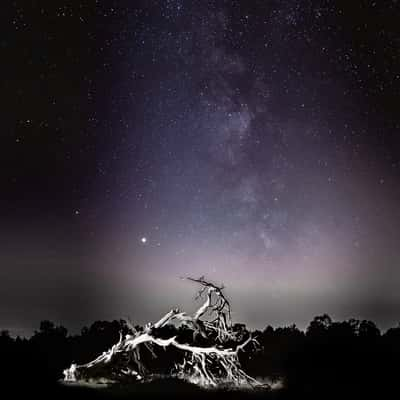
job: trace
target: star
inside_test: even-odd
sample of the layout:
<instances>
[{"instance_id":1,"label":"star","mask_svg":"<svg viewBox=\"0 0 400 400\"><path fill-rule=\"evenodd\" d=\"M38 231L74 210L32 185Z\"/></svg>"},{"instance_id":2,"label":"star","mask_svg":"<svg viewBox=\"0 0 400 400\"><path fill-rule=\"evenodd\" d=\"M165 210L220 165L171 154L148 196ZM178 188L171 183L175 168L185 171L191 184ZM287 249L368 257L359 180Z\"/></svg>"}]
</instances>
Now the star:
<instances>
[{"instance_id":1,"label":"star","mask_svg":"<svg viewBox=\"0 0 400 400\"><path fill-rule=\"evenodd\" d=\"M147 238L146 237L142 237L140 240L142 244L146 244L147 242Z\"/></svg>"}]
</instances>

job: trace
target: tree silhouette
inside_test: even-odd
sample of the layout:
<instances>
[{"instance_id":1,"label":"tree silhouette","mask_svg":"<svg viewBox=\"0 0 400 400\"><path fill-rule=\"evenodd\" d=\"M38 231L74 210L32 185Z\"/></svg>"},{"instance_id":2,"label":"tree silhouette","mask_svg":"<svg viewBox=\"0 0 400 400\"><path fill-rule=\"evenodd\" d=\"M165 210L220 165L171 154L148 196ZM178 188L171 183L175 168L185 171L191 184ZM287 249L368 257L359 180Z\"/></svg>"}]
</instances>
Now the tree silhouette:
<instances>
[{"instance_id":1,"label":"tree silhouette","mask_svg":"<svg viewBox=\"0 0 400 400\"><path fill-rule=\"evenodd\" d=\"M232 324L232 330L238 338L244 339L251 333L258 343L247 347L240 354L239 360L244 371L251 376L262 378L268 378L270 382L282 379L285 390L294 391L298 396L316 394L323 398L328 395L335 397L346 395L357 398L373 393L380 398L391 389L396 388L398 363L400 356L400 325L389 329L383 334L372 321L352 319L345 321L334 321L327 314L316 316L304 331L299 330L296 326L278 327L267 326L264 330L250 332L244 324ZM62 371L73 363L85 363L107 350L118 340L120 332L127 333L134 329L138 332L144 332L145 328L120 320L112 321L96 321L88 327L83 327L78 335L69 335L66 328L51 321L42 321L37 331L29 338L13 337L8 330L0 330L0 352L1 356L0 373L4 382L19 382L21 378L30 385L47 384L59 381L62 377ZM155 371L163 371L170 365L182 360L180 351L159 351L155 360L149 350L142 353L144 364L150 363ZM154 329L154 334L159 338L169 338L176 335L182 343L191 343L193 339L193 329L184 325L179 326L169 325ZM196 340L200 343L204 339L200 335Z\"/></svg>"}]
</instances>

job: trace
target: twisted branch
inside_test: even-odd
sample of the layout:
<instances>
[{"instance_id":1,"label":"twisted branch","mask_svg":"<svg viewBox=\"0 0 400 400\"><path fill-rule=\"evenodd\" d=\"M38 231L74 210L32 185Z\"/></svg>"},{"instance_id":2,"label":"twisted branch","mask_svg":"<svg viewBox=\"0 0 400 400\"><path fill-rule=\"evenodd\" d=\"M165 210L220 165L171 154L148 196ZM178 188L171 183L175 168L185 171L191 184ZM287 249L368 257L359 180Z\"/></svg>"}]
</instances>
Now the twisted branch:
<instances>
[{"instance_id":1,"label":"twisted branch","mask_svg":"<svg viewBox=\"0 0 400 400\"><path fill-rule=\"evenodd\" d=\"M206 281L203 276L197 279L188 277L187 279L200 285L201 287L197 294L196 299L204 299L203 303L192 316L182 312L177 308L171 310L156 322L147 324L142 333L135 329L128 320L127 325L131 333L124 337L120 336L118 343L89 363L82 365L72 364L70 368L64 371L65 381L76 381L90 379L91 371L99 367L112 364L119 354L131 354L136 368L126 367L117 369L116 378L133 377L137 380L142 380L148 371L140 358L140 348L143 346L149 350L153 357L157 357L154 346L165 348L170 347L176 348L184 353L183 363L175 365L174 375L178 377L203 386L216 386L223 383L238 386L248 385L253 386L258 386L262 384L244 372L240 366L238 354L250 343L257 341L250 336L243 342L239 344L236 334L232 329L231 312L230 304L223 292L224 287ZM208 339L213 339L219 343L212 346L208 345L203 347L192 343L180 343L175 336L166 339L157 337L157 329L164 327L176 320L188 326L193 330L193 335L198 334ZM230 347L226 346L227 341L236 345ZM209 319L203 319L208 314Z\"/></svg>"}]
</instances>

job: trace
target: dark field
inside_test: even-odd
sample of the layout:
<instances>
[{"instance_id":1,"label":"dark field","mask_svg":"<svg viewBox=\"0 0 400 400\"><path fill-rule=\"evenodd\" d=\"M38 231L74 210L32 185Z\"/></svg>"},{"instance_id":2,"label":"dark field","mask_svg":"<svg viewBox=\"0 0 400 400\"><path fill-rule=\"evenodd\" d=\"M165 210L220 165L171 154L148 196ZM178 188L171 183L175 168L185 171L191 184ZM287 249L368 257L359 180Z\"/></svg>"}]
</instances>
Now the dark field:
<instances>
[{"instance_id":1,"label":"dark field","mask_svg":"<svg viewBox=\"0 0 400 400\"><path fill-rule=\"evenodd\" d=\"M125 399L168 399L172 398L179 399L251 399L255 400L262 399L268 400L303 399L365 399L369 398L382 399L397 398L395 385L390 386L383 383L365 381L364 385L360 386L344 385L339 382L334 386L327 386L311 381L297 388L270 390L233 390L223 389L217 390L203 389L191 384L171 379L165 379L150 383L142 384L120 385L98 388L87 386L56 384L47 385L39 384L26 385L22 383L10 386L6 392L8 396L4 398L48 399L46 398L63 400L80 399L90 400Z\"/></svg>"}]
</instances>

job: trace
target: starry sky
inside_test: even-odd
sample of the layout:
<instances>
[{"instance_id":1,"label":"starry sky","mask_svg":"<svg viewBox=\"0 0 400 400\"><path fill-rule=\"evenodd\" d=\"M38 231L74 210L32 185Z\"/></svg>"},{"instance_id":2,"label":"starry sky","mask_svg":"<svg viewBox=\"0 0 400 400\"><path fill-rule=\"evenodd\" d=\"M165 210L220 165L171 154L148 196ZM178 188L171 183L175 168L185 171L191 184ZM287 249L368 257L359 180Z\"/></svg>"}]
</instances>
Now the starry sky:
<instances>
[{"instance_id":1,"label":"starry sky","mask_svg":"<svg viewBox=\"0 0 400 400\"><path fill-rule=\"evenodd\" d=\"M233 308L233 318L254 328L295 323L303 329L314 316L327 312L335 319L373 319L382 329L400 322L400 208L400 114L398 109L400 88L400 5L397 1L223 0L6 1L1 14L1 104L2 126L0 140L0 326L22 335L34 331L42 319L51 319L75 330L97 319L130 318L139 324L154 320L176 305L188 311L195 309L195 286L179 278L199 275L226 286Z\"/></svg>"}]
</instances>

